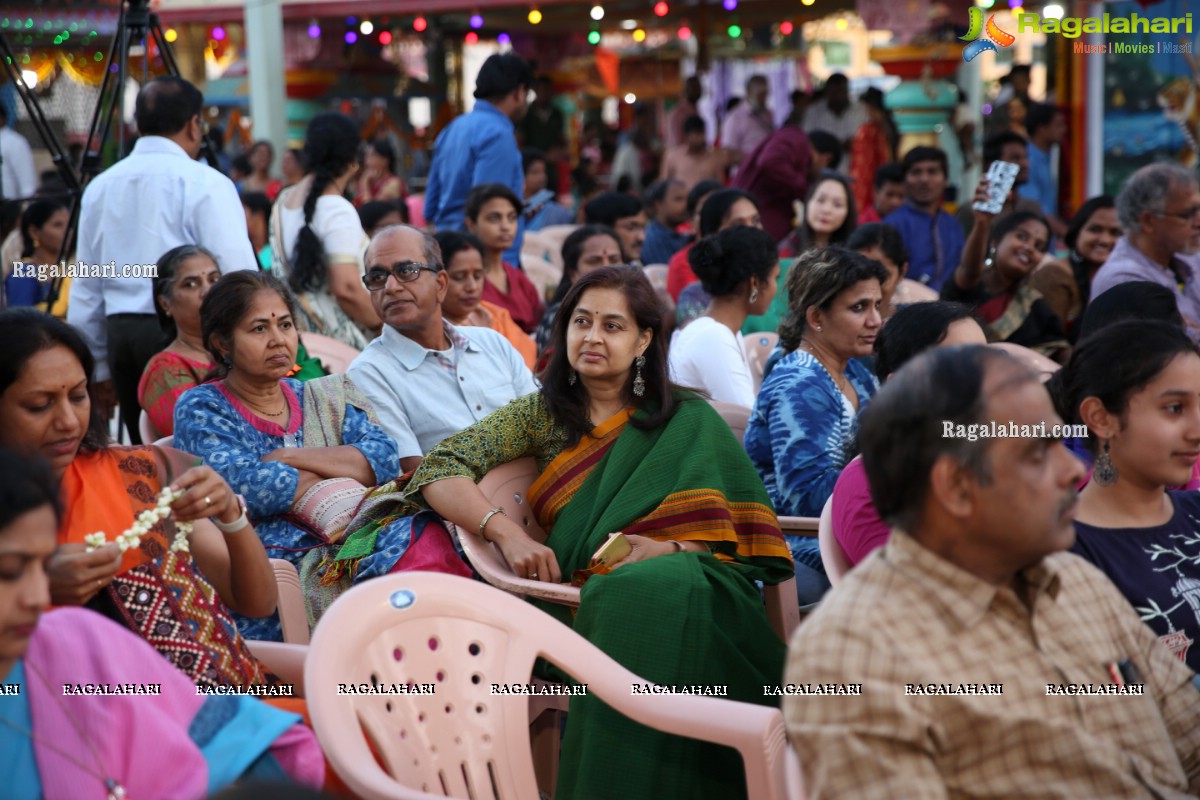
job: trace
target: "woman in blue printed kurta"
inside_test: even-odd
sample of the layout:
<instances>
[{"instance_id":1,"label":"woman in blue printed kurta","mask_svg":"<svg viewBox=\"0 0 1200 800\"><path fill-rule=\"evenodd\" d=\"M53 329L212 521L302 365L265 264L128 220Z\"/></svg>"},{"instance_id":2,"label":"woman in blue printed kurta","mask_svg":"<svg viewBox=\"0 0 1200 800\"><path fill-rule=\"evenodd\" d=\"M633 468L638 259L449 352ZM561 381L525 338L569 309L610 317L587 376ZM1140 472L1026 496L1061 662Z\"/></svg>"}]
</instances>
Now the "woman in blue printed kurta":
<instances>
[{"instance_id":1,"label":"woman in blue printed kurta","mask_svg":"<svg viewBox=\"0 0 1200 800\"><path fill-rule=\"evenodd\" d=\"M190 389L177 403L175 415L175 447L200 456L246 499L248 512L270 556L299 563L306 552L323 543L321 539L287 517L295 502L317 483L329 478L351 478L367 487L390 480L399 473L398 451L393 441L370 418L370 406L347 387L339 404L311 402L321 395L338 393L282 377L292 366L298 342L292 316L291 297L279 281L267 274L244 271L225 275L208 293L201 308L204 339L224 379ZM236 617L239 630L248 639L280 639L279 618L255 619Z\"/></svg>"},{"instance_id":2,"label":"woman in blue printed kurta","mask_svg":"<svg viewBox=\"0 0 1200 800\"><path fill-rule=\"evenodd\" d=\"M788 273L789 316L779 328L779 347L770 362L746 430L744 444L780 516L819 516L843 467L853 457L857 417L879 386L874 374L857 359L870 355L880 326L881 286L888 276L881 264L840 247L807 250ZM787 535L796 566L798 592L801 604L816 602L828 587L816 538Z\"/></svg>"}]
</instances>

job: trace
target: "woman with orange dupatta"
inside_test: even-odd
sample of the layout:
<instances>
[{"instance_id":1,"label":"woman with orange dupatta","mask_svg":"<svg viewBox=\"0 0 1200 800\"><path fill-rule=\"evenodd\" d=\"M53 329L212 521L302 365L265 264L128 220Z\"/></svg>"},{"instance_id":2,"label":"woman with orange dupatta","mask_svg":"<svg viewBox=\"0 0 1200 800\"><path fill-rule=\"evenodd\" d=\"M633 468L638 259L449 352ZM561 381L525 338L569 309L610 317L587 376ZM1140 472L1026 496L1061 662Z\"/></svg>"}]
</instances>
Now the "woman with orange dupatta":
<instances>
[{"instance_id":1,"label":"woman with orange dupatta","mask_svg":"<svg viewBox=\"0 0 1200 800\"><path fill-rule=\"evenodd\" d=\"M7 343L0 357L0 444L27 455L47 459L59 479L65 508L56 551L48 563L52 604L59 606L87 606L138 634L199 686L252 685L265 681L261 667L249 653L230 616L229 607L252 617L273 614L277 600L273 573L261 543L248 522L239 499L219 475L190 456L168 448L108 446L104 420L93 413L88 391L94 361L87 347L73 328L46 314L23 308L0 312L0 341ZM122 552L117 542L144 510L154 510L165 485L184 492L171 505L171 518L156 521ZM178 543L173 521L196 523L192 534ZM86 540L93 533L103 533L107 543L94 549Z\"/></svg>"},{"instance_id":2,"label":"woman with orange dupatta","mask_svg":"<svg viewBox=\"0 0 1200 800\"><path fill-rule=\"evenodd\" d=\"M779 683L786 647L770 627L755 582L779 583L792 575L791 557L760 479L726 424L704 400L670 386L658 296L639 268L604 267L579 279L566 294L553 330L554 351L541 391L518 399L432 449L406 485L394 487L403 503L424 500L439 514L495 543L517 575L539 581L584 580L576 618L561 606L545 608L643 679L665 686L724 686L730 699L769 705L762 686ZM734 798L746 796L741 762L734 750L650 730L615 712L593 697L573 695L555 797L626 800L634 798ZM519 523L498 513L474 484L499 464L528 456L536 459L541 473L528 495L540 525L549 533L544 546L529 538ZM592 553L615 531L623 531L633 551L611 571L589 570Z\"/></svg>"}]
</instances>

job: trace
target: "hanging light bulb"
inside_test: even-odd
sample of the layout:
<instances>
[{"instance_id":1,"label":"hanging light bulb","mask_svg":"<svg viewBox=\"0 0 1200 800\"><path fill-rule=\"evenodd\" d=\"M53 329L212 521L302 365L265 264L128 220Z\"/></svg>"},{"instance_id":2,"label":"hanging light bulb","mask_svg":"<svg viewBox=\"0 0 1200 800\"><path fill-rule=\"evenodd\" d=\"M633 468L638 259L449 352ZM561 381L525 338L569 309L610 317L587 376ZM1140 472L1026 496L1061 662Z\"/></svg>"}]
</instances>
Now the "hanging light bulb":
<instances>
[{"instance_id":1,"label":"hanging light bulb","mask_svg":"<svg viewBox=\"0 0 1200 800\"><path fill-rule=\"evenodd\" d=\"M176 41L178 37L178 32L173 28L168 28L165 33L164 36L167 42L172 43Z\"/></svg>"},{"instance_id":2,"label":"hanging light bulb","mask_svg":"<svg viewBox=\"0 0 1200 800\"><path fill-rule=\"evenodd\" d=\"M785 36L790 36L794 31L794 24L790 21L785 21L780 24L779 29L781 34Z\"/></svg>"},{"instance_id":3,"label":"hanging light bulb","mask_svg":"<svg viewBox=\"0 0 1200 800\"><path fill-rule=\"evenodd\" d=\"M535 25L539 24L543 18L542 12L536 8L534 8L529 11L527 18L530 24Z\"/></svg>"},{"instance_id":4,"label":"hanging light bulb","mask_svg":"<svg viewBox=\"0 0 1200 800\"><path fill-rule=\"evenodd\" d=\"M590 16L592 20L599 21L603 19L605 13L603 7L596 3L590 10Z\"/></svg>"},{"instance_id":5,"label":"hanging light bulb","mask_svg":"<svg viewBox=\"0 0 1200 800\"><path fill-rule=\"evenodd\" d=\"M632 105L637 102L637 98L635 94L631 92L624 95L624 100L627 104Z\"/></svg>"},{"instance_id":6,"label":"hanging light bulb","mask_svg":"<svg viewBox=\"0 0 1200 800\"><path fill-rule=\"evenodd\" d=\"M387 30L383 30L379 35L379 41L381 45L389 45L392 41L393 38L391 33Z\"/></svg>"},{"instance_id":7,"label":"hanging light bulb","mask_svg":"<svg viewBox=\"0 0 1200 800\"><path fill-rule=\"evenodd\" d=\"M738 0L723 0L722 4L725 10L732 12L736 9L738 4Z\"/></svg>"},{"instance_id":8,"label":"hanging light bulb","mask_svg":"<svg viewBox=\"0 0 1200 800\"><path fill-rule=\"evenodd\" d=\"M476 13L471 16L469 20L469 23L472 28L477 29L482 28L483 24L483 19L481 15Z\"/></svg>"},{"instance_id":9,"label":"hanging light bulb","mask_svg":"<svg viewBox=\"0 0 1200 800\"><path fill-rule=\"evenodd\" d=\"M478 42L479 38L478 34L474 31L470 31L465 35L464 40L467 44L475 44Z\"/></svg>"},{"instance_id":10,"label":"hanging light bulb","mask_svg":"<svg viewBox=\"0 0 1200 800\"><path fill-rule=\"evenodd\" d=\"M427 21L423 16L419 16L414 19L413 28L416 32L424 32L427 28Z\"/></svg>"},{"instance_id":11,"label":"hanging light bulb","mask_svg":"<svg viewBox=\"0 0 1200 800\"><path fill-rule=\"evenodd\" d=\"M373 32L374 28L373 23L368 20L364 20L360 26L360 32L364 35L369 35Z\"/></svg>"},{"instance_id":12,"label":"hanging light bulb","mask_svg":"<svg viewBox=\"0 0 1200 800\"><path fill-rule=\"evenodd\" d=\"M307 27L307 34L310 39L319 39L321 35L321 27L314 21Z\"/></svg>"},{"instance_id":13,"label":"hanging light bulb","mask_svg":"<svg viewBox=\"0 0 1200 800\"><path fill-rule=\"evenodd\" d=\"M501 32L497 37L497 42L502 45L511 45L511 37L505 32Z\"/></svg>"},{"instance_id":14,"label":"hanging light bulb","mask_svg":"<svg viewBox=\"0 0 1200 800\"><path fill-rule=\"evenodd\" d=\"M727 32L730 38L736 39L741 36L742 30L740 26L736 24L728 26Z\"/></svg>"},{"instance_id":15,"label":"hanging light bulb","mask_svg":"<svg viewBox=\"0 0 1200 800\"><path fill-rule=\"evenodd\" d=\"M681 26L677 32L677 36L681 41L685 41L691 38L692 32L690 28L686 26Z\"/></svg>"},{"instance_id":16,"label":"hanging light bulb","mask_svg":"<svg viewBox=\"0 0 1200 800\"><path fill-rule=\"evenodd\" d=\"M645 41L647 35L645 30L638 28L633 31L632 36L635 42L641 43Z\"/></svg>"},{"instance_id":17,"label":"hanging light bulb","mask_svg":"<svg viewBox=\"0 0 1200 800\"><path fill-rule=\"evenodd\" d=\"M663 0L659 0L653 7L653 11L656 16L663 17L669 13L669 8L668 3Z\"/></svg>"},{"instance_id":18,"label":"hanging light bulb","mask_svg":"<svg viewBox=\"0 0 1200 800\"><path fill-rule=\"evenodd\" d=\"M588 39L589 44L598 45L601 39L599 31L593 30L589 32L587 39Z\"/></svg>"}]
</instances>

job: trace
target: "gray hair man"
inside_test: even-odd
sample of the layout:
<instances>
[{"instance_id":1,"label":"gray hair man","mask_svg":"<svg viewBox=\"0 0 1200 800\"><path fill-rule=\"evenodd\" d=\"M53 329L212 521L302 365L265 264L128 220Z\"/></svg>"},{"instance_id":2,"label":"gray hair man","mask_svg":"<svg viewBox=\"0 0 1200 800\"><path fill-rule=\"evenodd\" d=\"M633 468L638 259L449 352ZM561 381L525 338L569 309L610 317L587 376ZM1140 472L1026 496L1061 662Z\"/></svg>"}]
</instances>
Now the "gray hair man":
<instances>
[{"instance_id":1,"label":"gray hair man","mask_svg":"<svg viewBox=\"0 0 1200 800\"><path fill-rule=\"evenodd\" d=\"M414 469L432 446L465 428L519 396L536 390L533 379L521 356L500 333L484 327L456 327L444 319L441 306L449 283L438 242L426 231L407 225L392 225L379 231L366 249L364 283L370 293L373 308L384 322L383 332L350 364L347 374L372 402L382 427L398 444L402 471Z\"/></svg>"},{"instance_id":2,"label":"gray hair man","mask_svg":"<svg viewBox=\"0 0 1200 800\"><path fill-rule=\"evenodd\" d=\"M1156 163L1139 169L1126 182L1116 200L1118 217L1125 233L1093 280L1090 294L1091 300L1117 284L1132 281L1150 281L1170 289L1175 294L1177 305L1193 338L1200 338L1200 195L1200 184L1192 171L1176 164Z\"/></svg>"}]
</instances>

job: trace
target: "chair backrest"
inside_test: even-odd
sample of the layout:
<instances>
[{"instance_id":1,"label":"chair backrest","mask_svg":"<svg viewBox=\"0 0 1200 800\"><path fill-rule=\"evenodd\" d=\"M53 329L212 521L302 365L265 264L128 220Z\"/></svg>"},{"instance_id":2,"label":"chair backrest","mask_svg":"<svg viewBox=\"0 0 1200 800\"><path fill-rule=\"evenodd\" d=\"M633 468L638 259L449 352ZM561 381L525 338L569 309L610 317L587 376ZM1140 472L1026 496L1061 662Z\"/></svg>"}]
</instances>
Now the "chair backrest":
<instances>
[{"instance_id":1,"label":"chair backrest","mask_svg":"<svg viewBox=\"0 0 1200 800\"><path fill-rule=\"evenodd\" d=\"M529 798L538 796L529 739L530 706L527 696L492 694L493 685L528 684L535 659L545 658L588 687L587 691L630 718L658 729L731 745L741 752L752 797L784 798L786 742L778 709L700 696L630 695L630 686L642 680L571 630L523 600L474 581L433 572L405 572L380 577L351 588L332 605L314 633L305 668L306 698L314 729L330 763L355 795L366 798ZM348 689L382 686L395 694L348 693Z\"/></svg>"},{"instance_id":2,"label":"chair backrest","mask_svg":"<svg viewBox=\"0 0 1200 800\"><path fill-rule=\"evenodd\" d=\"M412 226L420 228L426 226L426 221L424 217L424 211L425 197L423 193L411 194L406 198L406 204L409 218L409 222Z\"/></svg>"},{"instance_id":3,"label":"chair backrest","mask_svg":"<svg viewBox=\"0 0 1200 800\"><path fill-rule=\"evenodd\" d=\"M523 236L522 251L527 251L554 264L560 273L564 267L561 252L562 243L551 237L546 236L540 232L526 231Z\"/></svg>"},{"instance_id":4,"label":"chair backrest","mask_svg":"<svg viewBox=\"0 0 1200 800\"><path fill-rule=\"evenodd\" d=\"M762 332L744 336L744 347L751 374L754 381L756 391L761 387L766 363L778 340L778 334L773 332Z\"/></svg>"},{"instance_id":5,"label":"chair backrest","mask_svg":"<svg viewBox=\"0 0 1200 800\"><path fill-rule=\"evenodd\" d=\"M898 284L893 296L893 305L900 305L924 302L931 302L939 300L939 293L934 289L918 281L907 278L903 278Z\"/></svg>"},{"instance_id":6,"label":"chair backrest","mask_svg":"<svg viewBox=\"0 0 1200 800\"><path fill-rule=\"evenodd\" d=\"M722 418L729 426L739 443L743 443L746 430L751 412L749 408L732 403L721 401L713 400L709 402Z\"/></svg>"},{"instance_id":7,"label":"chair backrest","mask_svg":"<svg viewBox=\"0 0 1200 800\"><path fill-rule=\"evenodd\" d=\"M832 495L824 506L819 520L818 533L819 546L823 564L827 575L832 585L836 586L845 574L852 566L841 547L835 536L832 520Z\"/></svg>"},{"instance_id":8,"label":"chair backrest","mask_svg":"<svg viewBox=\"0 0 1200 800\"><path fill-rule=\"evenodd\" d=\"M278 595L277 610L280 619L284 643L307 644L310 640L310 631L298 571L292 563L284 559L272 558L270 562L275 575Z\"/></svg>"},{"instance_id":9,"label":"chair backrest","mask_svg":"<svg viewBox=\"0 0 1200 800\"><path fill-rule=\"evenodd\" d=\"M527 249L522 249L520 258L522 267L525 273L543 299L548 300L556 289L562 277L563 272L562 268L540 255L540 251L531 251Z\"/></svg>"},{"instance_id":10,"label":"chair backrest","mask_svg":"<svg viewBox=\"0 0 1200 800\"><path fill-rule=\"evenodd\" d=\"M657 263L643 266L643 271L650 283L657 291L666 292L666 289L669 266L666 264Z\"/></svg>"},{"instance_id":11,"label":"chair backrest","mask_svg":"<svg viewBox=\"0 0 1200 800\"><path fill-rule=\"evenodd\" d=\"M529 489L538 476L537 464L533 458L521 458L501 465L490 470L479 483L479 489L495 507L501 508L510 519L522 525L528 535L537 542L545 542L546 534L540 527L529 504L527 494Z\"/></svg>"},{"instance_id":12,"label":"chair backrest","mask_svg":"<svg viewBox=\"0 0 1200 800\"><path fill-rule=\"evenodd\" d=\"M1060 369L1061 365L1044 355L1021 345L1005 342L995 342L988 345L999 350L1003 350L1037 374L1043 382Z\"/></svg>"},{"instance_id":13,"label":"chair backrest","mask_svg":"<svg viewBox=\"0 0 1200 800\"><path fill-rule=\"evenodd\" d=\"M160 432L155 429L147 413L144 409L140 412L139 419L139 431L143 444L149 444L161 438Z\"/></svg>"},{"instance_id":14,"label":"chair backrest","mask_svg":"<svg viewBox=\"0 0 1200 800\"><path fill-rule=\"evenodd\" d=\"M560 225L546 226L537 232L541 238L550 242L561 252L562 246L568 236L582 226L575 224L564 224Z\"/></svg>"},{"instance_id":15,"label":"chair backrest","mask_svg":"<svg viewBox=\"0 0 1200 800\"><path fill-rule=\"evenodd\" d=\"M154 444L161 447L173 447L174 435L163 437L155 441Z\"/></svg>"},{"instance_id":16,"label":"chair backrest","mask_svg":"<svg viewBox=\"0 0 1200 800\"><path fill-rule=\"evenodd\" d=\"M326 369L332 374L344 374L351 363L361 353L357 349L338 340L324 335L306 332L302 336L302 342L311 357L318 358Z\"/></svg>"}]
</instances>

